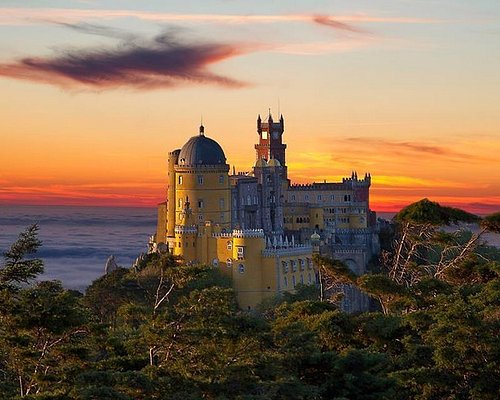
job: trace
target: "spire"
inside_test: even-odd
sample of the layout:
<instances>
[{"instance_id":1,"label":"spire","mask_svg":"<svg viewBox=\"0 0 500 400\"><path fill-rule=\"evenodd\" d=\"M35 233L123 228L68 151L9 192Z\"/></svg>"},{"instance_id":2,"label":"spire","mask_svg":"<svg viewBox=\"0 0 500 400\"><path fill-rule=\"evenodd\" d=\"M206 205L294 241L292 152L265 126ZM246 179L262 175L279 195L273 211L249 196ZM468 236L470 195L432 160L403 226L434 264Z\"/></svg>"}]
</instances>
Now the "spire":
<instances>
[{"instance_id":1,"label":"spire","mask_svg":"<svg viewBox=\"0 0 500 400\"><path fill-rule=\"evenodd\" d=\"M202 123L199 128L199 134L200 136L204 136L204 127Z\"/></svg>"}]
</instances>

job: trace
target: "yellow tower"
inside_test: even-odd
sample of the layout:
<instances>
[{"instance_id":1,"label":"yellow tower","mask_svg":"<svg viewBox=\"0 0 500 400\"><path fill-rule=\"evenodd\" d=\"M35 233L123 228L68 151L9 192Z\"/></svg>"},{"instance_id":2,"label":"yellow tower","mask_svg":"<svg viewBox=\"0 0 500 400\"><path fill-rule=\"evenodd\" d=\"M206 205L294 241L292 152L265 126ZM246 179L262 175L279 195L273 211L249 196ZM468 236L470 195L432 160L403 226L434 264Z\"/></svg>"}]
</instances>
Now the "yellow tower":
<instances>
[{"instance_id":1,"label":"yellow tower","mask_svg":"<svg viewBox=\"0 0 500 400\"><path fill-rule=\"evenodd\" d=\"M199 135L190 138L177 155L177 161L173 167L175 174L175 180L173 184L175 188L175 198L172 205L169 191L168 218L167 224L170 228L171 215L174 214L175 224L175 242L172 247L175 254L183 256L187 262L196 260L196 251L189 249L196 245L196 233L193 238L192 228L205 226L207 221L223 230L229 230L231 225L231 192L228 175L229 166L226 162L226 158L220 144L204 135L204 127L200 126ZM191 239L186 241L187 247L183 247L183 235L189 235Z\"/></svg>"}]
</instances>

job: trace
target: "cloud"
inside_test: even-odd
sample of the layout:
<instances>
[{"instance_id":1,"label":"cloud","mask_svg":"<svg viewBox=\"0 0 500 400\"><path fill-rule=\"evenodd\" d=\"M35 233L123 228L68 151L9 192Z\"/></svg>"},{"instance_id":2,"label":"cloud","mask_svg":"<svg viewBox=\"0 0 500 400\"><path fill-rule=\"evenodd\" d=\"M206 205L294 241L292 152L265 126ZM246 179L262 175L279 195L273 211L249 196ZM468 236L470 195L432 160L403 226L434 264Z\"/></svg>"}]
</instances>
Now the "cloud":
<instances>
[{"instance_id":1,"label":"cloud","mask_svg":"<svg viewBox=\"0 0 500 400\"><path fill-rule=\"evenodd\" d=\"M369 32L362 29L356 27L350 24L336 20L329 16L325 15L317 15L313 17L313 22L318 23L316 24L322 25L341 31L345 31L353 33L357 33L364 34Z\"/></svg>"},{"instance_id":2,"label":"cloud","mask_svg":"<svg viewBox=\"0 0 500 400\"><path fill-rule=\"evenodd\" d=\"M219 43L181 43L176 36L167 31L151 39L141 42L135 36L132 42L124 41L114 48L82 49L63 50L50 57L27 57L14 62L0 64L0 76L59 85L67 88L82 86L100 89L131 87L138 89L151 89L171 87L192 83L203 84L214 84L226 87L243 87L246 83L224 76L218 75L208 70L208 66L251 51L250 46ZM93 34L105 35L109 32L123 39L127 36L124 32L87 24L71 25L71 28Z\"/></svg>"},{"instance_id":3,"label":"cloud","mask_svg":"<svg viewBox=\"0 0 500 400\"><path fill-rule=\"evenodd\" d=\"M286 15L258 14L251 15L229 14L187 14L152 12L135 10L85 9L57 8L18 8L2 7L0 11L0 25L36 24L48 20L57 20L69 22L81 21L87 19L104 19L135 18L146 21L165 22L195 22L231 24L306 22L310 22L315 17L307 14L290 14ZM334 20L339 23L359 22L380 23L421 24L444 22L438 19L405 17L382 17L360 14L354 15L336 15ZM329 15L324 18L332 19Z\"/></svg>"},{"instance_id":4,"label":"cloud","mask_svg":"<svg viewBox=\"0 0 500 400\"><path fill-rule=\"evenodd\" d=\"M383 150L385 154L389 153L402 154L415 153L447 157L460 160L467 159L483 159L474 155L458 152L450 148L425 143L409 141L396 141L380 138L354 137L350 137L342 139L338 139L336 143L343 142L348 145L352 145L358 143L362 143L373 151L373 149Z\"/></svg>"}]
</instances>

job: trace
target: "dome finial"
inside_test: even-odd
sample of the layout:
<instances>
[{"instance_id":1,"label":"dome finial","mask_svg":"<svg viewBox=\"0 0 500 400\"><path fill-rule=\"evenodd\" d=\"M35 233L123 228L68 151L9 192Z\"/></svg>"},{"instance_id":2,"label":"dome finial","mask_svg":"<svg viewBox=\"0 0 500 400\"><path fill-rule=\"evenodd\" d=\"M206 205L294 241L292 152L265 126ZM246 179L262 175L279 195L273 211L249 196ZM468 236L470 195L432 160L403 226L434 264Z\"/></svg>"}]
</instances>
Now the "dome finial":
<instances>
[{"instance_id":1,"label":"dome finial","mask_svg":"<svg viewBox=\"0 0 500 400\"><path fill-rule=\"evenodd\" d=\"M199 134L200 136L204 136L204 127L202 123L199 128Z\"/></svg>"}]
</instances>

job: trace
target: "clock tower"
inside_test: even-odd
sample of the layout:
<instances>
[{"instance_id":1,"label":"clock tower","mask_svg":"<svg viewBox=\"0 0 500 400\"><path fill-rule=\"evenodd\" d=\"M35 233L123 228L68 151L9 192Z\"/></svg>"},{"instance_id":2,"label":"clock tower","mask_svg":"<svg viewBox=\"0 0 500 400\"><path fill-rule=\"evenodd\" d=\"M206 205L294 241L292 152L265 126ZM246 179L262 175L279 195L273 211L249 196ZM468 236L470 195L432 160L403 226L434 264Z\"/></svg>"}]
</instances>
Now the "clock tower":
<instances>
[{"instance_id":1,"label":"clock tower","mask_svg":"<svg viewBox=\"0 0 500 400\"><path fill-rule=\"evenodd\" d=\"M262 122L260 115L258 116L257 123L257 131L259 135L259 143L255 145L256 153L256 160L263 159L267 161L273 159L278 160L284 170L284 178L286 179L285 151L287 146L283 143L282 138L284 131L284 119L282 115L280 117L279 122L274 122L271 113L269 113L267 122Z\"/></svg>"}]
</instances>

